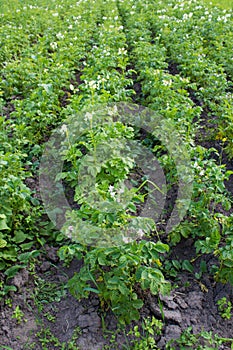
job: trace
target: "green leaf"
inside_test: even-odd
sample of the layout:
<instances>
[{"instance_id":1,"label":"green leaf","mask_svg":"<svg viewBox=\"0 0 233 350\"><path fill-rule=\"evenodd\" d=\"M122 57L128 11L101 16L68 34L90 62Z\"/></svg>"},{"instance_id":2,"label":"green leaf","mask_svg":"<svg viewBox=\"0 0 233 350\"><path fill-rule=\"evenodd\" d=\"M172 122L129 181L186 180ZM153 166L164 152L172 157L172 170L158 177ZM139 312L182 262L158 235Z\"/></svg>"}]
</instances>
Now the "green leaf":
<instances>
[{"instance_id":1,"label":"green leaf","mask_svg":"<svg viewBox=\"0 0 233 350\"><path fill-rule=\"evenodd\" d=\"M188 272L192 273L194 269L192 264L189 262L191 261L185 260L182 262L182 269L185 270L190 271Z\"/></svg>"},{"instance_id":2,"label":"green leaf","mask_svg":"<svg viewBox=\"0 0 233 350\"><path fill-rule=\"evenodd\" d=\"M135 213L137 209L135 205L133 203L129 203L128 208L131 212Z\"/></svg>"},{"instance_id":3,"label":"green leaf","mask_svg":"<svg viewBox=\"0 0 233 350\"><path fill-rule=\"evenodd\" d=\"M172 260L172 263L174 267L178 270L181 268L181 265L179 261L177 260Z\"/></svg>"},{"instance_id":4,"label":"green leaf","mask_svg":"<svg viewBox=\"0 0 233 350\"><path fill-rule=\"evenodd\" d=\"M156 251L158 251L160 253L164 253L169 251L169 247L168 245L161 242L157 242L155 246Z\"/></svg>"},{"instance_id":5,"label":"green leaf","mask_svg":"<svg viewBox=\"0 0 233 350\"><path fill-rule=\"evenodd\" d=\"M4 285L4 293L6 294L11 291L13 291L11 292L17 291L17 287L12 285L8 286L10 285Z\"/></svg>"},{"instance_id":6,"label":"green leaf","mask_svg":"<svg viewBox=\"0 0 233 350\"><path fill-rule=\"evenodd\" d=\"M136 271L135 275L137 283L138 282L139 282L141 278L143 270L143 267L140 266Z\"/></svg>"},{"instance_id":7,"label":"green leaf","mask_svg":"<svg viewBox=\"0 0 233 350\"><path fill-rule=\"evenodd\" d=\"M8 278L11 278L15 276L20 269L24 268L24 266L20 265L16 265L14 266L13 266L7 269L4 273Z\"/></svg>"},{"instance_id":8,"label":"green leaf","mask_svg":"<svg viewBox=\"0 0 233 350\"><path fill-rule=\"evenodd\" d=\"M40 255L40 252L37 250L33 250L33 251L25 253L20 254L18 258L19 260L19 261L27 263L30 258L34 258Z\"/></svg>"},{"instance_id":9,"label":"green leaf","mask_svg":"<svg viewBox=\"0 0 233 350\"><path fill-rule=\"evenodd\" d=\"M52 84L50 83L46 84L40 83L42 84L37 84L42 87L43 87L47 94L50 94L52 91Z\"/></svg>"},{"instance_id":10,"label":"green leaf","mask_svg":"<svg viewBox=\"0 0 233 350\"><path fill-rule=\"evenodd\" d=\"M164 282L160 284L159 288L160 292L162 295L166 295L170 293L171 289L171 285L170 282L164 281L162 281Z\"/></svg>"},{"instance_id":11,"label":"green leaf","mask_svg":"<svg viewBox=\"0 0 233 350\"><path fill-rule=\"evenodd\" d=\"M24 234L24 232L20 230L15 233L14 241L17 243L22 243L28 236Z\"/></svg>"},{"instance_id":12,"label":"green leaf","mask_svg":"<svg viewBox=\"0 0 233 350\"><path fill-rule=\"evenodd\" d=\"M115 276L114 276L108 280L107 283L110 284L114 285L118 285L120 281L119 277Z\"/></svg>"},{"instance_id":13,"label":"green leaf","mask_svg":"<svg viewBox=\"0 0 233 350\"><path fill-rule=\"evenodd\" d=\"M64 172L60 173L59 172L56 176L55 181L59 181L66 178L68 174Z\"/></svg>"},{"instance_id":14,"label":"green leaf","mask_svg":"<svg viewBox=\"0 0 233 350\"><path fill-rule=\"evenodd\" d=\"M116 276L114 276L108 280L107 281L106 286L107 284L107 288L111 290L114 289L116 289L114 290L118 289L118 286L120 282L119 278Z\"/></svg>"},{"instance_id":15,"label":"green leaf","mask_svg":"<svg viewBox=\"0 0 233 350\"><path fill-rule=\"evenodd\" d=\"M3 261L0 261L0 271L4 269L5 269L6 265L7 264Z\"/></svg>"},{"instance_id":16,"label":"green leaf","mask_svg":"<svg viewBox=\"0 0 233 350\"><path fill-rule=\"evenodd\" d=\"M92 292L98 294L100 294L100 291L97 289L89 287L83 288L84 291Z\"/></svg>"},{"instance_id":17,"label":"green leaf","mask_svg":"<svg viewBox=\"0 0 233 350\"><path fill-rule=\"evenodd\" d=\"M10 228L7 224L7 219L5 215L4 214L0 214L0 230L10 230Z\"/></svg>"},{"instance_id":18,"label":"green leaf","mask_svg":"<svg viewBox=\"0 0 233 350\"><path fill-rule=\"evenodd\" d=\"M130 320L135 320L135 321L139 320L140 316L140 315L136 308L132 308L134 309L129 310L129 315L126 319L126 322L129 323L132 321Z\"/></svg>"},{"instance_id":19,"label":"green leaf","mask_svg":"<svg viewBox=\"0 0 233 350\"><path fill-rule=\"evenodd\" d=\"M172 232L171 232L169 236L170 236L170 239L171 243L175 245L176 244L180 242L181 238L181 236L179 232L174 231Z\"/></svg>"},{"instance_id":20,"label":"green leaf","mask_svg":"<svg viewBox=\"0 0 233 350\"><path fill-rule=\"evenodd\" d=\"M127 295L129 294L129 290L124 283L122 283L118 285L118 290L122 293L120 294Z\"/></svg>"},{"instance_id":21,"label":"green leaf","mask_svg":"<svg viewBox=\"0 0 233 350\"><path fill-rule=\"evenodd\" d=\"M0 249L5 247L7 245L7 241L3 239L0 238Z\"/></svg>"},{"instance_id":22,"label":"green leaf","mask_svg":"<svg viewBox=\"0 0 233 350\"><path fill-rule=\"evenodd\" d=\"M4 258L2 259L10 260L12 263L12 261L16 261L17 256L17 252L15 248L13 247L9 247L11 248L4 249L3 252L0 252L0 257Z\"/></svg>"},{"instance_id":23,"label":"green leaf","mask_svg":"<svg viewBox=\"0 0 233 350\"><path fill-rule=\"evenodd\" d=\"M136 299L138 300L133 300L131 304L134 308L139 309L143 306L144 303L143 302L141 299Z\"/></svg>"},{"instance_id":24,"label":"green leaf","mask_svg":"<svg viewBox=\"0 0 233 350\"><path fill-rule=\"evenodd\" d=\"M224 260L224 264L226 267L233 268L233 261L231 260Z\"/></svg>"},{"instance_id":25,"label":"green leaf","mask_svg":"<svg viewBox=\"0 0 233 350\"><path fill-rule=\"evenodd\" d=\"M24 245L24 243L20 245L21 249L23 250L27 250L31 249L32 245L33 247L34 242L28 242L30 243L25 243Z\"/></svg>"},{"instance_id":26,"label":"green leaf","mask_svg":"<svg viewBox=\"0 0 233 350\"><path fill-rule=\"evenodd\" d=\"M152 280L151 281L150 286L150 290L153 295L159 294L158 293L159 289L158 282L160 281Z\"/></svg>"},{"instance_id":27,"label":"green leaf","mask_svg":"<svg viewBox=\"0 0 233 350\"><path fill-rule=\"evenodd\" d=\"M14 350L12 348L5 345L2 346L0 343L0 349L3 350Z\"/></svg>"}]
</instances>

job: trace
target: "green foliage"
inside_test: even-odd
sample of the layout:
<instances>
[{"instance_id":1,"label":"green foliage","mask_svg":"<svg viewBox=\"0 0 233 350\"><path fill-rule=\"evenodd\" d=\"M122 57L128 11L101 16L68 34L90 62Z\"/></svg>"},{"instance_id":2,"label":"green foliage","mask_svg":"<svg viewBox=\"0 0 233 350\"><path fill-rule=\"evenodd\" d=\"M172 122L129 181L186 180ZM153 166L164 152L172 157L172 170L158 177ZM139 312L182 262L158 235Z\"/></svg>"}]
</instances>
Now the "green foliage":
<instances>
[{"instance_id":1,"label":"green foliage","mask_svg":"<svg viewBox=\"0 0 233 350\"><path fill-rule=\"evenodd\" d=\"M65 133L66 138L62 145L62 157L66 163L64 171L56 175L56 181L62 180L75 191L74 201L78 204L79 209L67 213L67 219L62 231L69 237L83 244L94 245L109 245L112 239L113 244L127 243L136 238L140 231L140 237L156 229L153 219L139 217L135 216L137 209L136 205L144 202L148 193L143 189L149 181L141 179L139 187L134 187L132 183L127 187L123 180L130 182L131 178L136 171L136 164L135 159L140 151L135 143L130 142L134 136L134 129L119 122L114 122L113 119L118 111L116 106L110 109L102 124L98 122L99 114L94 112L87 112L83 115L77 115L75 120L67 118L67 124L74 127L73 121L77 122L77 129L81 118L86 122L89 130L79 137L65 124L61 127L61 131Z\"/></svg>"},{"instance_id":2,"label":"green foliage","mask_svg":"<svg viewBox=\"0 0 233 350\"><path fill-rule=\"evenodd\" d=\"M161 336L162 333L163 323L162 321L158 320L153 316L152 318L145 318L142 323L142 331L140 331L138 326L136 326L127 334L129 335L127 336L132 335L137 338L134 345L131 345L130 349L135 350L152 350L159 349L156 344L155 336Z\"/></svg>"},{"instance_id":3,"label":"green foliage","mask_svg":"<svg viewBox=\"0 0 233 350\"><path fill-rule=\"evenodd\" d=\"M34 290L32 294L32 298L34 299L34 302L39 312L43 310L45 304L48 304L54 302L54 301L59 302L66 294L66 288L64 284L60 284L49 282L37 276L36 275L35 282L35 286Z\"/></svg>"},{"instance_id":4,"label":"green foliage","mask_svg":"<svg viewBox=\"0 0 233 350\"><path fill-rule=\"evenodd\" d=\"M177 349L177 345L178 346L180 350L186 350L190 349L201 350L218 350L221 345L223 344L227 344L226 346L230 345L232 350L233 346L233 339L231 338L223 338L217 335L218 334L213 335L211 331L209 332L203 331L197 334L193 334L192 331L192 327L189 327L183 331L179 339L169 341L166 345L166 349L169 350L173 350Z\"/></svg>"},{"instance_id":5,"label":"green foliage","mask_svg":"<svg viewBox=\"0 0 233 350\"><path fill-rule=\"evenodd\" d=\"M77 340L79 337L81 333L80 327L76 327L74 331L73 332L72 336L68 343L64 342L60 342L59 340L48 327L45 328L41 327L41 328L36 334L36 336L43 350L47 350L49 345L49 347L55 347L55 348L59 350L79 350L79 347L77 347Z\"/></svg>"},{"instance_id":6,"label":"green foliage","mask_svg":"<svg viewBox=\"0 0 233 350\"><path fill-rule=\"evenodd\" d=\"M208 3L214 4L215 6L219 6L224 8L225 9L231 9L232 7L232 0L217 0L219 1L214 0L208 1L210 0L204 0Z\"/></svg>"},{"instance_id":7,"label":"green foliage","mask_svg":"<svg viewBox=\"0 0 233 350\"><path fill-rule=\"evenodd\" d=\"M151 242L142 241L139 243L131 243L120 247L110 248L94 248L86 253L84 260L84 266L68 281L68 287L71 293L79 299L83 297L87 297L92 292L97 294L101 302L102 308L111 308L121 323L128 323L139 318L139 310L143 304L143 300L139 299L137 293L137 284L144 290L148 290L155 295L159 293L165 294L169 292L170 288L170 284L165 279L161 270L160 254L164 253L168 250L168 246L160 242L155 243Z\"/></svg>"},{"instance_id":8,"label":"green foliage","mask_svg":"<svg viewBox=\"0 0 233 350\"><path fill-rule=\"evenodd\" d=\"M17 305L14 310L12 316L13 319L16 319L18 324L19 324L24 320L26 322L28 321L22 317L24 317L24 314L18 305Z\"/></svg>"},{"instance_id":9,"label":"green foliage","mask_svg":"<svg viewBox=\"0 0 233 350\"><path fill-rule=\"evenodd\" d=\"M229 319L231 318L232 305L230 301L229 300L228 302L226 297L223 297L217 301L218 308L220 313L221 313L222 318Z\"/></svg>"},{"instance_id":10,"label":"green foliage","mask_svg":"<svg viewBox=\"0 0 233 350\"><path fill-rule=\"evenodd\" d=\"M0 299L1 299L6 296L9 292L14 292L18 289L14 286L11 286L3 283L5 282L1 281L0 284Z\"/></svg>"}]
</instances>

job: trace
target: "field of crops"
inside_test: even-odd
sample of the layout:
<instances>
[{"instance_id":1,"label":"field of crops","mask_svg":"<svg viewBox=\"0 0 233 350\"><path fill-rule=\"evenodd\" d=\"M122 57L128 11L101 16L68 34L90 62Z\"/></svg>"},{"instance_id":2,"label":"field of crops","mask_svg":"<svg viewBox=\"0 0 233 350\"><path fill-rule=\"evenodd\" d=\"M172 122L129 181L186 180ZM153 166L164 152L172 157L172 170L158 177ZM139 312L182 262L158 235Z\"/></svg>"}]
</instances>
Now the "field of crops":
<instances>
[{"instance_id":1,"label":"field of crops","mask_svg":"<svg viewBox=\"0 0 233 350\"><path fill-rule=\"evenodd\" d=\"M86 350L129 349L133 350L168 349L232 349L233 259L233 17L231 0L219 3L197 0L78 0L11 0L0 3L0 58L1 70L0 93L0 292L0 349L35 349ZM69 303L69 318L65 322L60 311L68 307L65 303ZM211 318L204 323L200 317L202 308ZM192 309L188 301L192 295L196 302ZM190 321L185 323L184 311L189 313ZM73 316L72 306L78 310Z\"/></svg>"}]
</instances>

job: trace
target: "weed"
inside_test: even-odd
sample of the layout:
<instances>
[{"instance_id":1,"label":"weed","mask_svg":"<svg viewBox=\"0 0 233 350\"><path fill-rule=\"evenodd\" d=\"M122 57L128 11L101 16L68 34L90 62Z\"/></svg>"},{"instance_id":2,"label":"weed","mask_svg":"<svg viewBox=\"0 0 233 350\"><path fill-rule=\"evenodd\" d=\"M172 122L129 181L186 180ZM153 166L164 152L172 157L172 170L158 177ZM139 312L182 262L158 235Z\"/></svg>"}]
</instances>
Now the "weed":
<instances>
[{"instance_id":1,"label":"weed","mask_svg":"<svg viewBox=\"0 0 233 350\"><path fill-rule=\"evenodd\" d=\"M222 318L226 319L230 319L232 315L231 313L232 309L232 303L229 301L228 301L226 297L223 297L217 301L218 308Z\"/></svg>"},{"instance_id":2,"label":"weed","mask_svg":"<svg viewBox=\"0 0 233 350\"><path fill-rule=\"evenodd\" d=\"M133 336L137 338L136 341L131 342L133 343L130 349L135 350L153 350L158 349L157 345L156 344L156 337L160 336L162 334L163 322L159 320L154 317L151 318L145 318L142 323L142 332L140 332L139 328L140 327L136 326L127 334Z\"/></svg>"},{"instance_id":3,"label":"weed","mask_svg":"<svg viewBox=\"0 0 233 350\"><path fill-rule=\"evenodd\" d=\"M79 349L76 344L77 339L80 335L80 331L79 327L76 328L73 333L72 337L69 341L68 343L64 342L60 342L58 338L54 336L54 335L48 327L46 328L42 328L36 335L41 345L43 350L47 350L50 346L56 347L59 350L77 350Z\"/></svg>"},{"instance_id":4,"label":"weed","mask_svg":"<svg viewBox=\"0 0 233 350\"><path fill-rule=\"evenodd\" d=\"M210 349L214 350L218 350L220 345L225 344L230 344L232 350L233 348L233 339L231 338L224 338L217 335L217 334L213 335L211 331L209 332L203 331L197 334L193 334L192 331L192 327L189 327L183 331L179 339L169 341L166 345L166 349L169 350L176 350L179 345L179 349L183 350L187 349L192 349L201 350L206 350Z\"/></svg>"},{"instance_id":5,"label":"weed","mask_svg":"<svg viewBox=\"0 0 233 350\"><path fill-rule=\"evenodd\" d=\"M16 320L18 324L22 323L22 321L27 322L26 318L25 320L24 318L24 314L18 305L17 305L14 310L12 316L13 319L17 319Z\"/></svg>"}]
</instances>

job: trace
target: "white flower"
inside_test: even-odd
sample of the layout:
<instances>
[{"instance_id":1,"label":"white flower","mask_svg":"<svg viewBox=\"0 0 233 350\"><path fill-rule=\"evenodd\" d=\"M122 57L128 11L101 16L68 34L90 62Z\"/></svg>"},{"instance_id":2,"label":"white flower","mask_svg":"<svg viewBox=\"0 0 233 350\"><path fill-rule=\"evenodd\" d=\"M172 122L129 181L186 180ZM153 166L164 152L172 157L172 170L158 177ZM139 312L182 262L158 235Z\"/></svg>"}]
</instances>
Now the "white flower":
<instances>
[{"instance_id":1,"label":"white flower","mask_svg":"<svg viewBox=\"0 0 233 350\"><path fill-rule=\"evenodd\" d=\"M121 187L118 191L118 194L123 194L124 193L124 189L122 188Z\"/></svg>"},{"instance_id":2,"label":"white flower","mask_svg":"<svg viewBox=\"0 0 233 350\"><path fill-rule=\"evenodd\" d=\"M127 54L127 50L124 48L119 48L118 51L118 55L126 55Z\"/></svg>"},{"instance_id":3,"label":"white flower","mask_svg":"<svg viewBox=\"0 0 233 350\"><path fill-rule=\"evenodd\" d=\"M114 190L114 186L110 185L109 188L109 193L111 197L111 198L115 198L116 192L112 191Z\"/></svg>"},{"instance_id":4,"label":"white flower","mask_svg":"<svg viewBox=\"0 0 233 350\"><path fill-rule=\"evenodd\" d=\"M115 116L117 113L117 106L115 105L114 107L108 110L108 114L111 116Z\"/></svg>"},{"instance_id":5,"label":"white flower","mask_svg":"<svg viewBox=\"0 0 233 350\"><path fill-rule=\"evenodd\" d=\"M138 238L142 238L144 235L144 233L142 229L139 229L138 232Z\"/></svg>"},{"instance_id":6,"label":"white flower","mask_svg":"<svg viewBox=\"0 0 233 350\"><path fill-rule=\"evenodd\" d=\"M93 113L87 112L86 113L84 119L86 122L90 122L91 121L93 117Z\"/></svg>"},{"instance_id":7,"label":"white flower","mask_svg":"<svg viewBox=\"0 0 233 350\"><path fill-rule=\"evenodd\" d=\"M91 81L90 80L88 84L91 89L96 89L97 87L96 81L92 80Z\"/></svg>"},{"instance_id":8,"label":"white flower","mask_svg":"<svg viewBox=\"0 0 233 350\"><path fill-rule=\"evenodd\" d=\"M63 124L60 130L62 134L66 134L68 130L67 125L65 124Z\"/></svg>"},{"instance_id":9,"label":"white flower","mask_svg":"<svg viewBox=\"0 0 233 350\"><path fill-rule=\"evenodd\" d=\"M52 16L57 17L60 15L57 13L53 13Z\"/></svg>"},{"instance_id":10,"label":"white flower","mask_svg":"<svg viewBox=\"0 0 233 350\"><path fill-rule=\"evenodd\" d=\"M170 79L168 80L162 80L163 85L167 86L171 86L172 84L172 80Z\"/></svg>"},{"instance_id":11,"label":"white flower","mask_svg":"<svg viewBox=\"0 0 233 350\"><path fill-rule=\"evenodd\" d=\"M63 39L64 37L64 35L63 34L59 32L59 33L56 34L56 37L59 39Z\"/></svg>"},{"instance_id":12,"label":"white flower","mask_svg":"<svg viewBox=\"0 0 233 350\"><path fill-rule=\"evenodd\" d=\"M74 87L71 83L70 85L70 90L73 91L74 89Z\"/></svg>"},{"instance_id":13,"label":"white flower","mask_svg":"<svg viewBox=\"0 0 233 350\"><path fill-rule=\"evenodd\" d=\"M186 20L192 17L193 15L193 13L191 12L187 14L185 13L183 16L183 20Z\"/></svg>"},{"instance_id":14,"label":"white flower","mask_svg":"<svg viewBox=\"0 0 233 350\"><path fill-rule=\"evenodd\" d=\"M57 49L57 47L58 47L56 42L51 42L50 45L51 46L53 50Z\"/></svg>"},{"instance_id":15,"label":"white flower","mask_svg":"<svg viewBox=\"0 0 233 350\"><path fill-rule=\"evenodd\" d=\"M121 203L121 194L124 194L125 192L124 185L122 186L117 191L117 196L116 201L117 203Z\"/></svg>"},{"instance_id":16,"label":"white flower","mask_svg":"<svg viewBox=\"0 0 233 350\"><path fill-rule=\"evenodd\" d=\"M131 241L132 240L128 237L124 237L122 238L124 243L130 243Z\"/></svg>"},{"instance_id":17,"label":"white flower","mask_svg":"<svg viewBox=\"0 0 233 350\"><path fill-rule=\"evenodd\" d=\"M66 230L66 234L68 238L72 238L72 232L74 231L74 227L73 226L69 226L67 232Z\"/></svg>"}]
</instances>

